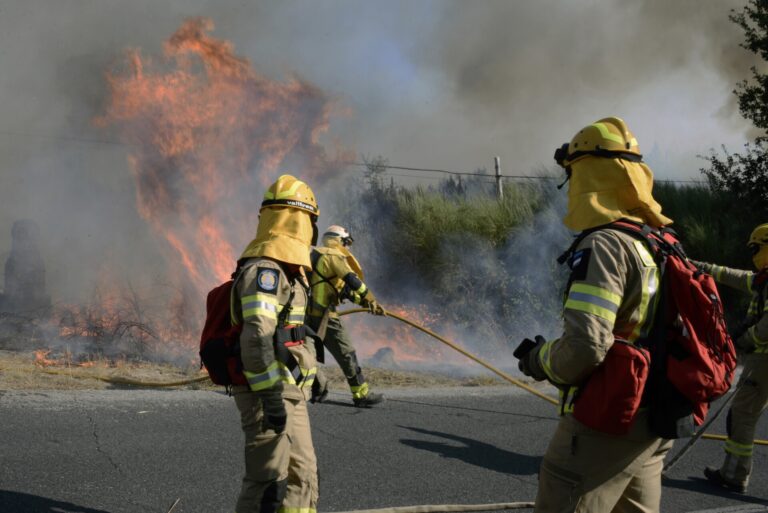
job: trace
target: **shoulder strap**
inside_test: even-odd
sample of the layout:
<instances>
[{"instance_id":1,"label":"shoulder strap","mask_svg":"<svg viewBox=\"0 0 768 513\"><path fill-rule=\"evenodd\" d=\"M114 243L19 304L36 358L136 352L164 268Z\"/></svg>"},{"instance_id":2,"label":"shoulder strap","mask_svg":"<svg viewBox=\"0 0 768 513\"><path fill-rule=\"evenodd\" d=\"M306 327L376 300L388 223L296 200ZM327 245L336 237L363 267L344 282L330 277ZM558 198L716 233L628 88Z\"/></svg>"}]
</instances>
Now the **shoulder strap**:
<instances>
[{"instance_id":1,"label":"shoulder strap","mask_svg":"<svg viewBox=\"0 0 768 513\"><path fill-rule=\"evenodd\" d=\"M645 240L651 244L650 235L654 230L648 225L643 225L627 220L621 219L621 220L591 228L583 231L577 234L573 242L565 252L559 256L557 260L560 265L566 263L583 239L594 232L610 228L625 232L639 238ZM654 249L654 254L657 252Z\"/></svg>"},{"instance_id":2,"label":"shoulder strap","mask_svg":"<svg viewBox=\"0 0 768 513\"><path fill-rule=\"evenodd\" d=\"M316 273L321 279L315 283L310 283L310 289L317 285L324 283L328 284L337 296L340 295L338 291L331 281L336 276L326 276L319 272L318 265L320 259L323 254L313 249L310 255L310 259L312 266L312 273Z\"/></svg>"}]
</instances>

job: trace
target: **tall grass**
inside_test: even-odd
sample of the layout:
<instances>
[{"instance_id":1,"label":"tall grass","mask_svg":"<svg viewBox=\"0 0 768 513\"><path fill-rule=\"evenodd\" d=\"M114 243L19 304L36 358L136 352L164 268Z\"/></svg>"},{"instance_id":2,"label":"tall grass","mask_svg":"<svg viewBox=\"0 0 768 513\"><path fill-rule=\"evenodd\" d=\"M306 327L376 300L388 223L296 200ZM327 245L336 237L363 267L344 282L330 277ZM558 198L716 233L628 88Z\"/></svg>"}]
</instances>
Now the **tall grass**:
<instances>
[{"instance_id":1,"label":"tall grass","mask_svg":"<svg viewBox=\"0 0 768 513\"><path fill-rule=\"evenodd\" d=\"M521 184L507 184L504 188L504 199L500 201L494 197L478 195L470 196L449 196L419 188L412 190L402 189L394 196L395 224L397 228L398 243L390 246L404 261L430 275L433 269L443 268L445 263L440 261L441 249L447 240L455 241L462 237L490 248L498 248L504 245L515 228L531 219L544 202L539 190L533 186Z\"/></svg>"},{"instance_id":2,"label":"tall grass","mask_svg":"<svg viewBox=\"0 0 768 513\"><path fill-rule=\"evenodd\" d=\"M367 278L377 294L404 302L410 300L435 305L444 320L468 330L484 340L503 340L509 333L538 328L556 337L562 305L561 297L569 271L555 262L557 255L568 247L570 239L560 220L565 195L551 188L524 183L512 183L505 186L502 202L489 191L476 191L472 194L453 194L435 189L372 186L361 191L358 198L348 202L347 213L341 220L351 226L358 242L354 249L365 266L377 272ZM654 190L654 195L674 224L691 258L746 269L751 268L751 260L745 248L746 239L755 224L768 221L765 213L742 211L739 202L720 192L714 192L705 186L679 186L659 183ZM723 298L730 320L740 319L749 297L722 289Z\"/></svg>"}]
</instances>

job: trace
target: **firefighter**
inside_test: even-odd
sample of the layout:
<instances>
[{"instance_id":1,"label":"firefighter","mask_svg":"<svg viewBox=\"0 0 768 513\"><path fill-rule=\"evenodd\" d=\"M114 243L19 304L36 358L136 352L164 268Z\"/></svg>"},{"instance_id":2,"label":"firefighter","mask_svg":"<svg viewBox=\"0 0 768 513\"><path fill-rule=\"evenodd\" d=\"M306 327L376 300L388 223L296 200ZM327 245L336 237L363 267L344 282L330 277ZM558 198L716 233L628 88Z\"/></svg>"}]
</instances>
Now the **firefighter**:
<instances>
[{"instance_id":1,"label":"firefighter","mask_svg":"<svg viewBox=\"0 0 768 513\"><path fill-rule=\"evenodd\" d=\"M232 386L232 392L241 417L242 428L245 434L245 474L236 507L236 513L315 512L318 497L317 468L306 403L310 396L316 370L315 358L305 343L304 322L308 287L305 272L310 270L309 250L317 238L316 222L319 211L313 192L307 184L289 175L282 175L269 187L262 202L256 236L246 248L239 261L239 273L235 279L232 306L233 320L244 324L240 340L243 371L249 386Z\"/></svg>"},{"instance_id":2,"label":"firefighter","mask_svg":"<svg viewBox=\"0 0 768 513\"><path fill-rule=\"evenodd\" d=\"M535 510L539 513L632 511L637 512L659 512L663 460L673 443L650 433L646 412L640 409L627 434L613 435L588 427L573 417L573 409L578 385L584 383L601 363L617 338L632 344L649 332L660 274L649 248L638 238L605 225L621 219L658 227L671 223L652 196L653 173L643 161L637 142L622 119L610 117L598 121L581 130L555 153L555 159L566 171L568 188L568 210L563 223L573 231L591 230L572 249L568 261L571 271L564 303L564 329L561 337L549 342L538 336L535 346L520 358L521 371L537 380L548 380L561 390L560 420L541 464Z\"/></svg>"},{"instance_id":3,"label":"firefighter","mask_svg":"<svg viewBox=\"0 0 768 513\"><path fill-rule=\"evenodd\" d=\"M385 311L378 303L371 291L362 280L363 273L359 263L349 249L353 239L348 231L340 226L332 225L323 234L322 245L315 248L311 254L313 270L310 278L311 290L308 323L318 334L323 341L322 345L329 350L341 368L346 378L352 394L353 402L356 407L370 407L383 401L383 395L371 391L359 364L355 349L335 309L343 300L347 299L366 308L375 315L384 315ZM328 391L325 378L319 370L313 395L313 402L321 402L326 398Z\"/></svg>"},{"instance_id":4,"label":"firefighter","mask_svg":"<svg viewBox=\"0 0 768 513\"><path fill-rule=\"evenodd\" d=\"M757 421L768 405L768 313L768 285L768 223L755 227L746 245L752 254L753 262L757 272L733 269L708 263L694 262L699 269L713 276L717 282L752 295L746 318L732 333L735 344L745 357L741 380L727 417L727 427L728 437L725 443L725 460L720 468L706 467L704 473L709 481L719 486L739 492L746 492L752 467L753 440Z\"/></svg>"}]
</instances>

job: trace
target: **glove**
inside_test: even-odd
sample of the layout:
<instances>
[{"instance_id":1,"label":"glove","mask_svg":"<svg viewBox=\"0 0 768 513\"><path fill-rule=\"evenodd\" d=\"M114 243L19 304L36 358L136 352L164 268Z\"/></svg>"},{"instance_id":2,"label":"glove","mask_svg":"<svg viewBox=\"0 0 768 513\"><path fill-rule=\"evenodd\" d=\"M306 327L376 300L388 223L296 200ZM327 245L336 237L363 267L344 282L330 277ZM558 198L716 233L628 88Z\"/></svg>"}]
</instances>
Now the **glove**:
<instances>
[{"instance_id":1,"label":"glove","mask_svg":"<svg viewBox=\"0 0 768 513\"><path fill-rule=\"evenodd\" d=\"M382 316L386 313L383 307L375 300L369 304L369 312L375 315Z\"/></svg>"},{"instance_id":2,"label":"glove","mask_svg":"<svg viewBox=\"0 0 768 513\"><path fill-rule=\"evenodd\" d=\"M385 313L384 309L378 303L373 294L370 290L367 290L365 294L361 297L360 304L361 306L368 309L371 314L378 315L384 315Z\"/></svg>"},{"instance_id":3,"label":"glove","mask_svg":"<svg viewBox=\"0 0 768 513\"><path fill-rule=\"evenodd\" d=\"M287 415L283 401L280 395L272 395L261 398L264 410L264 420L266 429L273 429L277 434L281 434L285 431L287 419Z\"/></svg>"},{"instance_id":4,"label":"glove","mask_svg":"<svg viewBox=\"0 0 768 513\"><path fill-rule=\"evenodd\" d=\"M529 339L525 338L513 354L519 359L518 366L519 370L525 375L531 377L537 381L547 380L547 376L539 362L539 353L546 341L542 336L538 335L535 338L535 342Z\"/></svg>"}]
</instances>

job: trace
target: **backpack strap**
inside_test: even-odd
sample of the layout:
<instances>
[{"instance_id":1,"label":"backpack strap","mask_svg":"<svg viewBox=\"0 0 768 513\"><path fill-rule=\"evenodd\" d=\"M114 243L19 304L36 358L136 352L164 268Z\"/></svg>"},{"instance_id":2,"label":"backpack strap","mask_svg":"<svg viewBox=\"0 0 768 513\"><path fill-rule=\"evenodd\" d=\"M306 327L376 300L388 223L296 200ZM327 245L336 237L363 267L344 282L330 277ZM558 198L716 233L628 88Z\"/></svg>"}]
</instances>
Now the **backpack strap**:
<instances>
[{"instance_id":1,"label":"backpack strap","mask_svg":"<svg viewBox=\"0 0 768 513\"><path fill-rule=\"evenodd\" d=\"M339 292L330 280L338 277L334 276L324 276L318 269L318 264L323 254L318 251L313 249L310 255L310 258L312 266L312 273L316 273L321 279L317 282L310 285L310 290L316 286L326 282L334 292L335 296L339 298ZM330 309L331 305L325 307L314 300L310 292L310 301L312 302L312 306L319 310Z\"/></svg>"},{"instance_id":2,"label":"backpack strap","mask_svg":"<svg viewBox=\"0 0 768 513\"><path fill-rule=\"evenodd\" d=\"M593 233L601 230L610 229L617 230L632 235L636 238L646 241L651 249L654 256L658 261L657 256L663 248L669 252L675 251L672 243L666 240L663 236L664 232L670 234L678 246L676 233L670 228L663 227L657 230L647 225L624 219L585 230L576 235L574 240L570 247L562 254L557 259L558 263L562 265L568 261L584 238ZM682 257L685 258L681 247L678 247Z\"/></svg>"}]
</instances>

